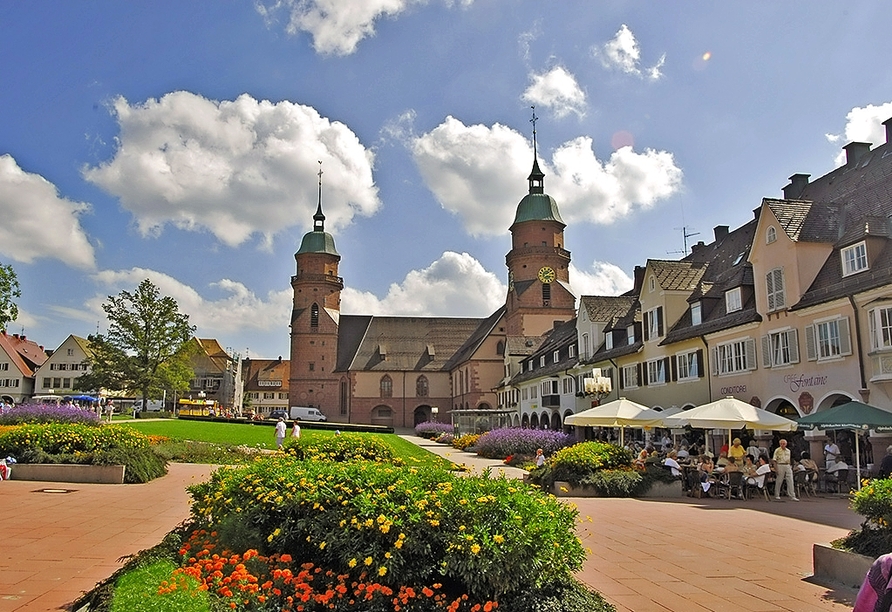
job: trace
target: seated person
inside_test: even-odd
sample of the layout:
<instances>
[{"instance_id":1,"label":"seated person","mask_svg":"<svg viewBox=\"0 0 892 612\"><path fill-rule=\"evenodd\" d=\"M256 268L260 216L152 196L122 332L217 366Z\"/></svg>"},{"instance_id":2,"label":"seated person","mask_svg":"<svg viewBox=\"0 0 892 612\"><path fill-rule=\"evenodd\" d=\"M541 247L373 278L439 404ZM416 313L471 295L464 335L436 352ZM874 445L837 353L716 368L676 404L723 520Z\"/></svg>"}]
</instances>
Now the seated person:
<instances>
[{"instance_id":1,"label":"seated person","mask_svg":"<svg viewBox=\"0 0 892 612\"><path fill-rule=\"evenodd\" d=\"M682 460L687 460L690 456L687 445L683 444L677 452L677 459Z\"/></svg>"},{"instance_id":2,"label":"seated person","mask_svg":"<svg viewBox=\"0 0 892 612\"><path fill-rule=\"evenodd\" d=\"M827 483L839 483L839 476L838 472L841 470L846 470L850 469L847 463L841 459L839 461L829 462L824 476L824 481Z\"/></svg>"},{"instance_id":3,"label":"seated person","mask_svg":"<svg viewBox=\"0 0 892 612\"><path fill-rule=\"evenodd\" d=\"M741 471L740 466L738 466L736 461L734 457L728 457L727 462L724 467L724 473L726 474L732 472L736 472Z\"/></svg>"},{"instance_id":4,"label":"seated person","mask_svg":"<svg viewBox=\"0 0 892 612\"><path fill-rule=\"evenodd\" d=\"M743 465L739 467L743 473L745 477L754 476L756 471L756 466L753 455L747 454L744 458Z\"/></svg>"},{"instance_id":5,"label":"seated person","mask_svg":"<svg viewBox=\"0 0 892 612\"><path fill-rule=\"evenodd\" d=\"M716 463L716 466L724 468L728 464L729 460L727 451L721 451L718 459Z\"/></svg>"},{"instance_id":6,"label":"seated person","mask_svg":"<svg viewBox=\"0 0 892 612\"><path fill-rule=\"evenodd\" d=\"M760 448L756 445L756 440L752 439L754 440L750 440L749 445L746 449L746 454L753 456L753 461L755 461L761 453Z\"/></svg>"},{"instance_id":7,"label":"seated person","mask_svg":"<svg viewBox=\"0 0 892 612\"><path fill-rule=\"evenodd\" d=\"M635 460L633 460L633 464L640 469L644 469L649 454L646 449L642 449Z\"/></svg>"},{"instance_id":8,"label":"seated person","mask_svg":"<svg viewBox=\"0 0 892 612\"><path fill-rule=\"evenodd\" d=\"M668 468L672 476L679 479L682 475L681 467L677 460L677 455L676 451L670 451L667 455L663 462L664 467Z\"/></svg>"},{"instance_id":9,"label":"seated person","mask_svg":"<svg viewBox=\"0 0 892 612\"><path fill-rule=\"evenodd\" d=\"M652 450L646 458L645 461L645 465L659 465L660 461L658 453L656 450Z\"/></svg>"},{"instance_id":10,"label":"seated person","mask_svg":"<svg viewBox=\"0 0 892 612\"><path fill-rule=\"evenodd\" d=\"M804 471L809 472L805 479L808 481L813 481L817 480L819 469L815 461L811 459L809 453L806 451L802 451L799 463L794 467L794 471Z\"/></svg>"},{"instance_id":11,"label":"seated person","mask_svg":"<svg viewBox=\"0 0 892 612\"><path fill-rule=\"evenodd\" d=\"M746 449L742 445L740 438L734 438L732 444L728 450L728 457L735 459L738 465L742 464L743 459L746 454Z\"/></svg>"},{"instance_id":12,"label":"seated person","mask_svg":"<svg viewBox=\"0 0 892 612\"><path fill-rule=\"evenodd\" d=\"M880 465L879 470L878 477L883 479L892 477L892 444L886 448L886 454L883 458Z\"/></svg>"},{"instance_id":13,"label":"seated person","mask_svg":"<svg viewBox=\"0 0 892 612\"><path fill-rule=\"evenodd\" d=\"M707 494L714 479L713 475L714 467L715 467L710 457L706 455L701 455L698 467L699 478L703 492Z\"/></svg>"},{"instance_id":14,"label":"seated person","mask_svg":"<svg viewBox=\"0 0 892 612\"><path fill-rule=\"evenodd\" d=\"M766 476L771 472L771 468L765 455L760 455L758 461L758 465L755 470L753 475L746 478L747 484L754 485L761 489L764 488Z\"/></svg>"}]
</instances>

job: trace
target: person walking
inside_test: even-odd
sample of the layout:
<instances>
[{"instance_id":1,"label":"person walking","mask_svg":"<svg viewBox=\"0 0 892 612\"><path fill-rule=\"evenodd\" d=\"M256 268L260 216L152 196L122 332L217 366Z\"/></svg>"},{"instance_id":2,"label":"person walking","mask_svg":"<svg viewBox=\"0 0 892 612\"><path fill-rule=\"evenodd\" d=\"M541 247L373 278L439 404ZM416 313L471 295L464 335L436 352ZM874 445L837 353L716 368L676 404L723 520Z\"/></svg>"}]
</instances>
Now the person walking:
<instances>
[{"instance_id":1,"label":"person walking","mask_svg":"<svg viewBox=\"0 0 892 612\"><path fill-rule=\"evenodd\" d=\"M775 463L776 474L775 491L775 500L780 501L780 493L784 480L787 484L787 492L789 497L794 501L799 501L795 489L791 460L792 455L790 449L787 448L787 439L781 438L778 443L779 445L775 450L773 454L773 459Z\"/></svg>"},{"instance_id":2,"label":"person walking","mask_svg":"<svg viewBox=\"0 0 892 612\"><path fill-rule=\"evenodd\" d=\"M280 417L277 422L275 427L275 431L276 445L278 450L282 449L284 441L286 434L286 426L284 418Z\"/></svg>"},{"instance_id":3,"label":"person walking","mask_svg":"<svg viewBox=\"0 0 892 612\"><path fill-rule=\"evenodd\" d=\"M291 434L292 438L300 438L301 432L301 428L299 424L299 419L295 419L293 423Z\"/></svg>"}]
</instances>

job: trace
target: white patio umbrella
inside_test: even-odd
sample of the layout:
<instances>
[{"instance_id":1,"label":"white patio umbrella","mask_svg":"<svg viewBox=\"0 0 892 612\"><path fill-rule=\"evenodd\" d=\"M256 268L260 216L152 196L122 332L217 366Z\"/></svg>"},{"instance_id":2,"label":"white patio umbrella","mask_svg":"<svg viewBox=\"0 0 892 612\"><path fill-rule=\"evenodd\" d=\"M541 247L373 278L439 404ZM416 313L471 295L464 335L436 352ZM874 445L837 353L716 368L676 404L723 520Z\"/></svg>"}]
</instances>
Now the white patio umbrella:
<instances>
[{"instance_id":1,"label":"white patio umbrella","mask_svg":"<svg viewBox=\"0 0 892 612\"><path fill-rule=\"evenodd\" d=\"M728 397L664 418L662 422L663 426L676 427L680 425L687 424L694 428L707 429L728 429L729 441L730 446L731 430L748 428L777 431L796 431L798 427L797 422L767 411L732 397Z\"/></svg>"},{"instance_id":2,"label":"white patio umbrella","mask_svg":"<svg viewBox=\"0 0 892 612\"><path fill-rule=\"evenodd\" d=\"M567 417L564 423L568 425L581 426L620 427L620 445L623 445L623 432L625 427L639 428L657 426L661 423L662 417L660 413L649 408L631 401L626 398L621 398Z\"/></svg>"}]
</instances>

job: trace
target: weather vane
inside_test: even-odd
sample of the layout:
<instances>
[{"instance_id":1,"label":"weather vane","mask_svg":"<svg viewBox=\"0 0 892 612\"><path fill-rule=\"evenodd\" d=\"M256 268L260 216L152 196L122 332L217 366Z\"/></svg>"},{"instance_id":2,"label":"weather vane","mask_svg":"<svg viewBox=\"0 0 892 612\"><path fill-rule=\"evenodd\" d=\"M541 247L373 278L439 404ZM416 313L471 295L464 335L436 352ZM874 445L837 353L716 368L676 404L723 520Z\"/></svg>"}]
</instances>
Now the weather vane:
<instances>
[{"instance_id":1,"label":"weather vane","mask_svg":"<svg viewBox=\"0 0 892 612\"><path fill-rule=\"evenodd\" d=\"M535 114L535 106L533 105L531 106L532 112L532 117L530 120L533 126L533 136L534 154L534 158L537 154L537 149L536 126L536 122L538 118Z\"/></svg>"}]
</instances>

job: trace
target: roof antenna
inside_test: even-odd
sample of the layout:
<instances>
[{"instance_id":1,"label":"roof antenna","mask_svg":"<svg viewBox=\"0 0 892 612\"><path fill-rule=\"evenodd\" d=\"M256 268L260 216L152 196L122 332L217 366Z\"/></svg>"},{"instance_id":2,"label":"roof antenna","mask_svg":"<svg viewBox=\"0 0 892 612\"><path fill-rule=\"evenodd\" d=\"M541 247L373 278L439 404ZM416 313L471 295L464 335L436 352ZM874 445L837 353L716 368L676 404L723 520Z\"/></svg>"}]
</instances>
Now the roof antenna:
<instances>
[{"instance_id":1,"label":"roof antenna","mask_svg":"<svg viewBox=\"0 0 892 612\"><path fill-rule=\"evenodd\" d=\"M691 229L686 226L685 221L684 208L682 203L681 209L683 226L674 228L677 231L681 230L683 237L684 250L680 251L668 251L669 254L680 254L685 257L688 255L688 247L687 238L694 236L699 235L699 232L690 232L687 230Z\"/></svg>"}]
</instances>

